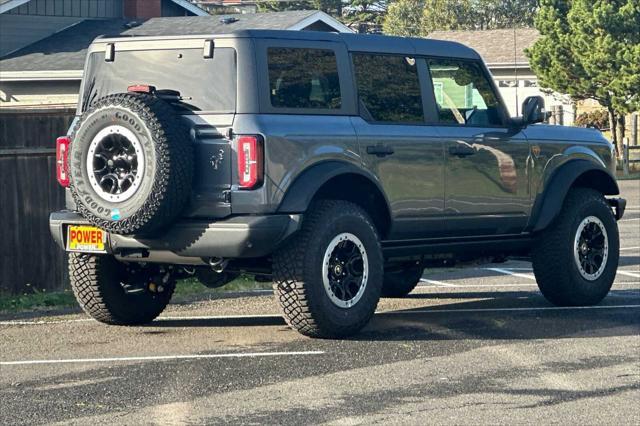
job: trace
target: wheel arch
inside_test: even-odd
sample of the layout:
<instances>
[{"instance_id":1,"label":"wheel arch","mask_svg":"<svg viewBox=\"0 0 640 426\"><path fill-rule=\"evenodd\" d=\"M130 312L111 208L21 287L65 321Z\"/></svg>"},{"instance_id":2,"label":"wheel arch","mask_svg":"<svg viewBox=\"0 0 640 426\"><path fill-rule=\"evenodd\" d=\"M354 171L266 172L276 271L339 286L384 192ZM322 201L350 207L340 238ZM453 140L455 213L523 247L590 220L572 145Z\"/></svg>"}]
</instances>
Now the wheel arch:
<instances>
[{"instance_id":1,"label":"wheel arch","mask_svg":"<svg viewBox=\"0 0 640 426\"><path fill-rule=\"evenodd\" d=\"M605 195L616 195L620 192L617 182L611 173L601 165L591 161L582 159L575 159L567 162L554 171L552 175L545 184L542 196L538 198L534 204L529 228L534 232L542 231L552 224L561 210L565 199L571 189L577 187L591 188Z\"/></svg>"},{"instance_id":2,"label":"wheel arch","mask_svg":"<svg viewBox=\"0 0 640 426\"><path fill-rule=\"evenodd\" d=\"M377 179L367 171L348 163L337 161L327 161L312 166L295 179L288 189L277 211L281 213L304 213L313 201L320 199L338 199L353 202L357 204L369 213L382 239L387 235L391 227L391 216L388 201Z\"/></svg>"}]
</instances>

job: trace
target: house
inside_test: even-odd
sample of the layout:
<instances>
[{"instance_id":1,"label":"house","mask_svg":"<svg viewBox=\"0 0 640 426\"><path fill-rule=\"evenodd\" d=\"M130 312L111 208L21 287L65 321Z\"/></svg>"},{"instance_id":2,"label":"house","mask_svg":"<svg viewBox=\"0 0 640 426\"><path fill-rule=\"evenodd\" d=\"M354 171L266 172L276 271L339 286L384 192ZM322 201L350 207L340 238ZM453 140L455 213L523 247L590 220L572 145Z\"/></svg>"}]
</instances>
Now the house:
<instances>
[{"instance_id":1,"label":"house","mask_svg":"<svg viewBox=\"0 0 640 426\"><path fill-rule=\"evenodd\" d=\"M511 115L515 116L521 114L521 104L526 97L539 95L545 98L546 107L550 111L556 106L562 106L564 121L564 125L571 125L574 120L574 106L569 96L553 92L543 91L538 84L538 78L531 69L525 50L533 45L539 37L539 32L532 28L520 28L516 29L483 30L461 31L435 31L429 34L428 38L460 42L476 50L483 58L492 74L494 79Z\"/></svg>"},{"instance_id":2,"label":"house","mask_svg":"<svg viewBox=\"0 0 640 426\"><path fill-rule=\"evenodd\" d=\"M95 38L101 35L144 35L155 36L181 34L225 33L243 29L275 29L347 32L351 30L324 12L316 11L296 11L253 14L238 14L213 17L185 0L120 0L114 7L122 6L120 17L114 17L115 13L111 8L111 13L100 12L99 17L95 17L96 11L89 12L83 8L81 16L63 16L75 21L13 51L0 58L0 108L41 108L72 107L76 104L87 48ZM190 16L174 17L151 17L162 15L167 12L175 12ZM31 0L31 3L50 2L72 2L76 0ZM10 19L19 15L6 11ZM51 9L50 13L58 13L60 9ZM170 3L182 9L169 8ZM32 14L34 9L23 9ZM103 0L111 3L119 0ZM19 31L15 31L16 36L20 35ZM69 12L62 8L62 13ZM72 15L77 12L66 13Z\"/></svg>"},{"instance_id":3,"label":"house","mask_svg":"<svg viewBox=\"0 0 640 426\"><path fill-rule=\"evenodd\" d=\"M190 0L196 5L212 14L231 13L257 13L258 9L256 0Z\"/></svg>"}]
</instances>

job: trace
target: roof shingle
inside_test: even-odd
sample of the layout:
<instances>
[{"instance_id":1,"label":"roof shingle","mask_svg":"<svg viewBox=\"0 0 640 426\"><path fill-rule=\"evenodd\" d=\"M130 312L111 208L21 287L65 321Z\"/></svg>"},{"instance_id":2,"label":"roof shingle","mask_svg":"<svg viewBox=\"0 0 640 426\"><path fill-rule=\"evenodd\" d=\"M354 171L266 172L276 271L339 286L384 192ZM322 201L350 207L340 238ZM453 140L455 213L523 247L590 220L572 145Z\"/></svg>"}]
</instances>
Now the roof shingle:
<instances>
[{"instance_id":1,"label":"roof shingle","mask_svg":"<svg viewBox=\"0 0 640 426\"><path fill-rule=\"evenodd\" d=\"M225 24L221 22L221 16L201 16L154 18L144 21L138 26L131 28L125 25L129 22L121 19L101 20L84 20L76 25L28 46L0 59L0 71L5 72L30 71L62 71L83 69L87 48L95 38L101 35L112 36L128 35L145 36L189 35L204 34L221 34L246 29L287 29L318 12L306 10L269 13L223 15L227 17L237 18L236 22Z\"/></svg>"}]
</instances>

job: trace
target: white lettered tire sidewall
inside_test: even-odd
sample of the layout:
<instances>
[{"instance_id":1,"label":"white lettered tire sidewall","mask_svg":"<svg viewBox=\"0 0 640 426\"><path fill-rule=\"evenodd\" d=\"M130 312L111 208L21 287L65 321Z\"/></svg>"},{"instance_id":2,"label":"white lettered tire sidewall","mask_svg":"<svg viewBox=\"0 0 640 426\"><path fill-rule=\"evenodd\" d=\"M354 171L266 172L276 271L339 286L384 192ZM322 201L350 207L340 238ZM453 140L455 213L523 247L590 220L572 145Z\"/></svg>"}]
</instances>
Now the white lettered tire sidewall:
<instances>
[{"instance_id":1,"label":"white lettered tire sidewall","mask_svg":"<svg viewBox=\"0 0 640 426\"><path fill-rule=\"evenodd\" d=\"M129 111L120 107L109 106L91 112L73 134L70 152L70 168L76 200L95 217L105 221L113 221L112 214L113 210L118 209L120 220L125 221L137 213L144 205L146 200L152 191L156 173L156 156L153 139L151 135L137 116ZM114 125L125 127L137 137L143 150L144 162L144 175L135 193L128 199L122 202L110 202L98 195L90 183L87 169L88 153L91 142L102 129Z\"/></svg>"}]
</instances>

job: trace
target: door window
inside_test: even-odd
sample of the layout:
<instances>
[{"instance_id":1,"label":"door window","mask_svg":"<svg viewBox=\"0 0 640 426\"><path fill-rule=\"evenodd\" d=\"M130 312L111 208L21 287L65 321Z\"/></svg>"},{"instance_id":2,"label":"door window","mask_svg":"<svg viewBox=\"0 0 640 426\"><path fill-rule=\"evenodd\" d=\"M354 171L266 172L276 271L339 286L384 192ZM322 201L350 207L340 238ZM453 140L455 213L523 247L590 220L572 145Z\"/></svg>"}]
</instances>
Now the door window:
<instances>
[{"instance_id":1,"label":"door window","mask_svg":"<svg viewBox=\"0 0 640 426\"><path fill-rule=\"evenodd\" d=\"M271 106L277 108L312 109L341 109L341 98L338 69L335 52L326 49L292 48L268 48L268 68Z\"/></svg>"},{"instance_id":2,"label":"door window","mask_svg":"<svg viewBox=\"0 0 640 426\"><path fill-rule=\"evenodd\" d=\"M422 100L416 60L410 57L391 55L353 54L353 59L359 97L360 108L367 120L379 122L404 123L424 123Z\"/></svg>"},{"instance_id":3,"label":"door window","mask_svg":"<svg viewBox=\"0 0 640 426\"><path fill-rule=\"evenodd\" d=\"M431 59L428 60L438 112L439 122L471 126L499 126L503 124L500 114L500 105L492 86L478 63L458 60Z\"/></svg>"}]
</instances>

